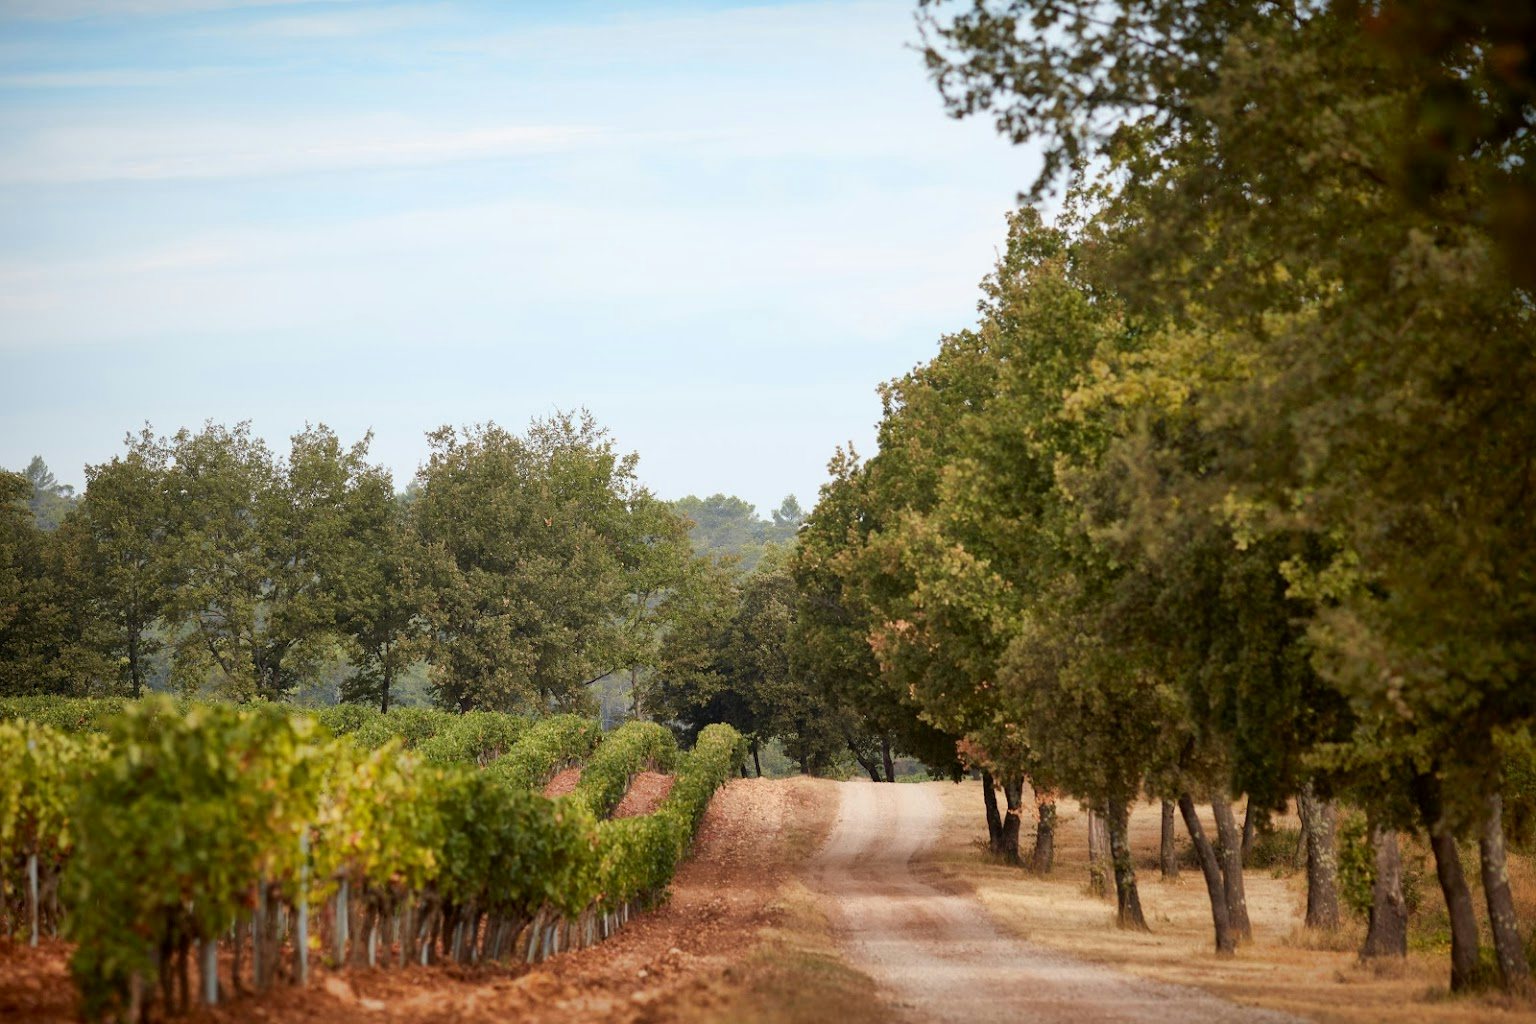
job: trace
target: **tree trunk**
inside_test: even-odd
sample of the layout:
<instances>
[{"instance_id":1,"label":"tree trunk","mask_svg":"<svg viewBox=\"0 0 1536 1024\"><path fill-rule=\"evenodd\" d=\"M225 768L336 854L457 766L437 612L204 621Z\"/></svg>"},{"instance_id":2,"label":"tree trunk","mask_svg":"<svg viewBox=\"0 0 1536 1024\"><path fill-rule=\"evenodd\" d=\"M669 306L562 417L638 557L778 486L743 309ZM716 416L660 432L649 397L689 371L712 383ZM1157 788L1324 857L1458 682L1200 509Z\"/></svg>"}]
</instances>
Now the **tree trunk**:
<instances>
[{"instance_id":1,"label":"tree trunk","mask_svg":"<svg viewBox=\"0 0 1536 1024\"><path fill-rule=\"evenodd\" d=\"M1252 941L1252 929L1247 909L1242 864L1241 839L1230 802L1224 793L1218 792L1212 797L1212 808L1217 830L1224 891L1232 929L1241 941Z\"/></svg>"},{"instance_id":2,"label":"tree trunk","mask_svg":"<svg viewBox=\"0 0 1536 1024\"><path fill-rule=\"evenodd\" d=\"M1113 798L1109 801L1107 819L1117 899L1117 924L1122 928L1143 931L1149 931L1139 899L1133 859L1129 845L1128 826L1129 803L1125 800Z\"/></svg>"},{"instance_id":3,"label":"tree trunk","mask_svg":"<svg viewBox=\"0 0 1536 1024\"><path fill-rule=\"evenodd\" d=\"M1312 783L1307 781L1298 796L1298 806L1307 849L1307 905L1305 921L1306 927L1330 931L1337 930L1340 924L1338 892L1338 867L1335 843L1335 811L1332 804L1318 799Z\"/></svg>"},{"instance_id":4,"label":"tree trunk","mask_svg":"<svg viewBox=\"0 0 1536 1024\"><path fill-rule=\"evenodd\" d=\"M982 775L982 782L989 837L989 850L996 855L1002 851L1002 838L1003 828L994 787L994 780L990 772L983 770Z\"/></svg>"},{"instance_id":5,"label":"tree trunk","mask_svg":"<svg viewBox=\"0 0 1536 1024\"><path fill-rule=\"evenodd\" d=\"M1482 879L1502 988L1511 992L1525 992L1531 985L1530 970L1520 932L1509 883L1502 819L1502 795L1495 790L1486 797L1487 814L1479 842Z\"/></svg>"},{"instance_id":6,"label":"tree trunk","mask_svg":"<svg viewBox=\"0 0 1536 1024\"><path fill-rule=\"evenodd\" d=\"M1030 871L1042 875L1047 874L1052 870L1054 859L1054 832L1056 817L1056 806L1054 798L1048 796L1042 797L1037 795L1038 813L1038 822L1034 848L1030 860Z\"/></svg>"},{"instance_id":7,"label":"tree trunk","mask_svg":"<svg viewBox=\"0 0 1536 1024\"><path fill-rule=\"evenodd\" d=\"M1452 942L1450 987L1453 992L1467 990L1475 985L1481 952L1475 908L1463 874L1454 836L1450 832L1443 817L1438 780L1425 774L1415 781L1414 789L1421 816L1429 833L1430 843L1435 859L1437 876L1449 915Z\"/></svg>"},{"instance_id":8,"label":"tree trunk","mask_svg":"<svg viewBox=\"0 0 1536 1024\"><path fill-rule=\"evenodd\" d=\"M1105 823L1104 816L1090 809L1088 813L1088 835L1090 882L1090 890L1093 895L1100 897L1106 897L1109 891L1108 880L1112 873L1110 862L1109 840Z\"/></svg>"},{"instance_id":9,"label":"tree trunk","mask_svg":"<svg viewBox=\"0 0 1536 1024\"><path fill-rule=\"evenodd\" d=\"M1375 869L1368 931L1360 954L1363 959L1389 956L1406 957L1407 943L1408 912L1401 885L1401 858L1396 831L1377 824L1372 830L1372 841Z\"/></svg>"},{"instance_id":10,"label":"tree trunk","mask_svg":"<svg viewBox=\"0 0 1536 1024\"><path fill-rule=\"evenodd\" d=\"M1232 928L1221 870L1216 853L1206 836L1197 815L1191 794L1185 792L1179 796L1178 804L1200 864L1207 887L1212 913L1217 954L1233 955L1237 944L1237 936Z\"/></svg>"},{"instance_id":11,"label":"tree trunk","mask_svg":"<svg viewBox=\"0 0 1536 1024\"><path fill-rule=\"evenodd\" d=\"M1022 799L1023 781L1022 776L1012 774L1003 778L1002 787L1007 809L1002 824L1001 848L1000 852L1009 864L1020 864L1019 841L1022 818Z\"/></svg>"},{"instance_id":12,"label":"tree trunk","mask_svg":"<svg viewBox=\"0 0 1536 1024\"><path fill-rule=\"evenodd\" d=\"M128 656L130 673L131 693L132 698L136 700L142 696L143 683L140 653L140 635L138 629L130 627L128 639Z\"/></svg>"},{"instance_id":13,"label":"tree trunk","mask_svg":"<svg viewBox=\"0 0 1536 1024\"><path fill-rule=\"evenodd\" d=\"M861 767L869 776L873 782L878 783L884 781L881 776L879 761L864 756L852 734L845 732L845 743L850 752Z\"/></svg>"},{"instance_id":14,"label":"tree trunk","mask_svg":"<svg viewBox=\"0 0 1536 1024\"><path fill-rule=\"evenodd\" d=\"M758 739L754 736L751 745L751 749L755 771L758 778L762 778L763 776L760 759Z\"/></svg>"},{"instance_id":15,"label":"tree trunk","mask_svg":"<svg viewBox=\"0 0 1536 1024\"><path fill-rule=\"evenodd\" d=\"M1161 874L1164 879L1176 879L1179 875L1179 867L1175 842L1175 803L1164 798L1161 802L1161 830L1159 855Z\"/></svg>"},{"instance_id":16,"label":"tree trunk","mask_svg":"<svg viewBox=\"0 0 1536 1024\"><path fill-rule=\"evenodd\" d=\"M891 783L895 782L894 773L894 762L889 735L881 735L881 750L886 782Z\"/></svg>"},{"instance_id":17,"label":"tree trunk","mask_svg":"<svg viewBox=\"0 0 1536 1024\"><path fill-rule=\"evenodd\" d=\"M1246 800L1241 839L1241 855L1242 863L1246 865L1250 857L1257 827L1257 814L1253 800L1250 795Z\"/></svg>"},{"instance_id":18,"label":"tree trunk","mask_svg":"<svg viewBox=\"0 0 1536 1024\"><path fill-rule=\"evenodd\" d=\"M382 673L382 691L380 698L381 714L387 714L389 710L393 676L393 671L391 663L392 659L386 649Z\"/></svg>"}]
</instances>

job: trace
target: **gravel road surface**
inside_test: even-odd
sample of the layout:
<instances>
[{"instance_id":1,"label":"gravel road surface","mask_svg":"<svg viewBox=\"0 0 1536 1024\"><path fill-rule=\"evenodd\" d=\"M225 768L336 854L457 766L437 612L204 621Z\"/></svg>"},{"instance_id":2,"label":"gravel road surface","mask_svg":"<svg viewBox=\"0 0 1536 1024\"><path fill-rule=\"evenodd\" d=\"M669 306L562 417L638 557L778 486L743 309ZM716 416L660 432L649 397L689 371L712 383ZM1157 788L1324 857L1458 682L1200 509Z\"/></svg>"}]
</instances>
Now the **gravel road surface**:
<instances>
[{"instance_id":1,"label":"gravel road surface","mask_svg":"<svg viewBox=\"0 0 1536 1024\"><path fill-rule=\"evenodd\" d=\"M826 899L851 963L872 976L913 1020L970 1024L1025 1022L1036 1024L1111 1022L1290 1024L1297 1018L1227 1002L1198 989L1147 980L1061 954L1002 933L975 900L941 891L915 874L912 861L934 843L942 823L941 803L930 785L844 783L839 815L826 844L810 866L813 883Z\"/></svg>"}]
</instances>

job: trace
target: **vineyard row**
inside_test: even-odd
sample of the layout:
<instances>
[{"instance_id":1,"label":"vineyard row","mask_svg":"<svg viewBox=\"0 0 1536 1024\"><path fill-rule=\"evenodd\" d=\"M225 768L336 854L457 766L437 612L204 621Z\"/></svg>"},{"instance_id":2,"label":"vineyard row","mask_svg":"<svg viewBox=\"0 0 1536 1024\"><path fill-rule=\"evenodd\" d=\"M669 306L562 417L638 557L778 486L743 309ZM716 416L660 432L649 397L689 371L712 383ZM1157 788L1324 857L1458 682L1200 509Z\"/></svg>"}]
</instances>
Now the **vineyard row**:
<instances>
[{"instance_id":1,"label":"vineyard row","mask_svg":"<svg viewBox=\"0 0 1536 1024\"><path fill-rule=\"evenodd\" d=\"M541 959L563 949L599 941L663 895L714 791L741 764L744 742L729 726L706 727L692 751L679 755L670 732L653 723L629 723L602 740L596 724L566 715L533 722L495 714L312 715L277 706L181 705L159 698L101 708L96 702L0 703L0 836L0 898L6 931L61 931L77 943L71 966L88 1018L134 1020L191 1006L193 964L198 968L200 998L211 1003L227 992L306 982L312 957L368 965ZM658 809L643 817L607 820L638 770L676 767L673 787ZM538 792L561 767L586 764L574 793L550 800Z\"/></svg>"}]
</instances>

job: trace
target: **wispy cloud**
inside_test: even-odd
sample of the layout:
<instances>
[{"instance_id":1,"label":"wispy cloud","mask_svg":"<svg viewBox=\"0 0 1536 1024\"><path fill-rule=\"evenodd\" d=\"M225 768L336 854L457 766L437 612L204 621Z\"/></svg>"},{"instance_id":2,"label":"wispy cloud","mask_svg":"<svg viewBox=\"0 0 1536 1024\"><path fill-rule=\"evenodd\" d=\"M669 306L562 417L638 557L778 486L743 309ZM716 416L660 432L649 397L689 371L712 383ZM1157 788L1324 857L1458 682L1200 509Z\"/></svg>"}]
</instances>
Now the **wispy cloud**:
<instances>
[{"instance_id":1,"label":"wispy cloud","mask_svg":"<svg viewBox=\"0 0 1536 1024\"><path fill-rule=\"evenodd\" d=\"M258 18L211 31L210 34L284 38L294 40L320 40L354 38L367 35L393 33L420 27L434 22L441 9L427 6L404 6L381 8L358 7L347 10L341 9L306 11Z\"/></svg>"},{"instance_id":2,"label":"wispy cloud","mask_svg":"<svg viewBox=\"0 0 1536 1024\"><path fill-rule=\"evenodd\" d=\"M590 143L602 134L596 127L576 125L485 125L446 130L385 118L345 121L282 123L179 122L163 125L96 122L47 128L13 142L0 157L0 185L246 178L344 170L441 164L551 153Z\"/></svg>"},{"instance_id":3,"label":"wispy cloud","mask_svg":"<svg viewBox=\"0 0 1536 1024\"><path fill-rule=\"evenodd\" d=\"M68 21L97 18L161 17L255 8L310 6L319 6L356 2L356 0L0 0L0 19L51 21Z\"/></svg>"},{"instance_id":4,"label":"wispy cloud","mask_svg":"<svg viewBox=\"0 0 1536 1024\"><path fill-rule=\"evenodd\" d=\"M208 80L242 73L242 69L234 67L193 67L189 68L106 68L87 70L41 71L0 74L0 89L127 89L149 87L195 85L198 80Z\"/></svg>"}]
</instances>

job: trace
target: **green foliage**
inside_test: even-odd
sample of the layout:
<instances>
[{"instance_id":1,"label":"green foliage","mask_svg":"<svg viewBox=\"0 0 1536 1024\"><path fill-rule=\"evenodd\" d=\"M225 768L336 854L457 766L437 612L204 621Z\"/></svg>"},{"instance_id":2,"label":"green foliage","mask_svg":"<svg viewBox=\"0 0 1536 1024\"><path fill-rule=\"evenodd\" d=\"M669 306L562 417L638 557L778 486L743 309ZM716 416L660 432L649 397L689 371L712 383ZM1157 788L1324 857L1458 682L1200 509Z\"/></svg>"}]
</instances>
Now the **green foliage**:
<instances>
[{"instance_id":1,"label":"green foliage","mask_svg":"<svg viewBox=\"0 0 1536 1024\"><path fill-rule=\"evenodd\" d=\"M587 803L605 801L613 787L594 787L577 799L549 800L504 776L591 752L596 725L563 715L529 731L534 743L501 772L427 764L394 735L370 751L345 737L332 741L317 719L273 705L178 705L158 697L126 705L108 720L108 732L76 738L18 716L0 723L0 864L36 852L47 880L63 865L68 934L78 943L71 965L88 1018L121 1017L136 987L150 998L193 943L221 937L269 898L292 908L332 898L344 879L353 897L375 913L446 914L459 923L485 913L518 928L542 912L567 918L661 898L714 791L739 767L745 748L739 733L723 725L708 726L681 765L672 792L653 816L599 825ZM670 735L656 725L622 729L594 779L648 763L665 767L676 755ZM496 715L445 716L474 746L511 734L522 723ZM435 722L433 715L400 714L362 719L363 731L393 719L407 731ZM332 715L336 726L359 724L358 716Z\"/></svg>"},{"instance_id":2,"label":"green foliage","mask_svg":"<svg viewBox=\"0 0 1536 1024\"><path fill-rule=\"evenodd\" d=\"M18 894L24 892L26 857L36 857L43 884L56 877L73 849L75 827L73 803L78 786L91 774L102 754L100 743L91 738L78 738L24 719L0 722L0 763L6 767L0 778L0 903L19 908ZM26 919L18 912L8 918L18 924Z\"/></svg>"},{"instance_id":3,"label":"green foliage","mask_svg":"<svg viewBox=\"0 0 1536 1024\"><path fill-rule=\"evenodd\" d=\"M362 478L354 496L356 517L348 536L350 547L333 584L338 587L337 620L355 669L341 687L342 700L375 703L382 712L389 710L400 675L425 652L427 555L412 519L411 502L393 494L390 478L379 473Z\"/></svg>"},{"instance_id":4,"label":"green foliage","mask_svg":"<svg viewBox=\"0 0 1536 1024\"><path fill-rule=\"evenodd\" d=\"M78 800L75 854L66 870L64 887L70 908L69 930L77 945L71 964L88 1017L120 1012L127 1004L132 975L150 980L158 959L194 940L215 938L230 927L251 900L255 881L264 878L291 892L298 879L301 833L317 818L327 760L317 723L269 705L245 710L219 705L194 706L180 717L166 699L160 698L127 707L108 732L110 754L83 785Z\"/></svg>"},{"instance_id":5,"label":"green foliage","mask_svg":"<svg viewBox=\"0 0 1536 1024\"><path fill-rule=\"evenodd\" d=\"M528 719L499 712L483 711L470 711L452 716L440 725L431 737L416 744L418 753L425 763L442 765L457 764L483 768L510 751L530 727Z\"/></svg>"},{"instance_id":6,"label":"green foliage","mask_svg":"<svg viewBox=\"0 0 1536 1024\"><path fill-rule=\"evenodd\" d=\"M562 769L579 764L588 757L602 739L601 731L596 722L573 715L556 715L542 720L527 729L510 750L489 764L487 771L514 789L539 791Z\"/></svg>"},{"instance_id":7,"label":"green foliage","mask_svg":"<svg viewBox=\"0 0 1536 1024\"><path fill-rule=\"evenodd\" d=\"M670 772L677 757L676 741L670 730L654 722L628 722L604 737L596 752L583 767L580 779L569 799L583 805L597 818L607 817L622 800L636 774L645 770Z\"/></svg>"},{"instance_id":8,"label":"green foliage","mask_svg":"<svg viewBox=\"0 0 1536 1024\"><path fill-rule=\"evenodd\" d=\"M369 705L350 703L341 703L312 711L314 717L334 735L355 733L380 716L380 712Z\"/></svg>"},{"instance_id":9,"label":"green foliage","mask_svg":"<svg viewBox=\"0 0 1536 1024\"><path fill-rule=\"evenodd\" d=\"M1336 843L1340 895L1345 904L1358 918L1367 919L1373 902L1373 888L1375 876L1375 864L1368 823L1365 816L1359 813L1350 813L1343 815L1336 830Z\"/></svg>"},{"instance_id":10,"label":"green foliage","mask_svg":"<svg viewBox=\"0 0 1536 1024\"><path fill-rule=\"evenodd\" d=\"M314 824L311 862L315 889L302 897L309 899L330 889L332 880L346 878L360 896L379 909L392 909L429 884L439 873L447 827L438 796L447 784L441 772L402 750L399 738L393 738L371 751L346 741L329 746L326 794Z\"/></svg>"},{"instance_id":11,"label":"green foliage","mask_svg":"<svg viewBox=\"0 0 1536 1024\"><path fill-rule=\"evenodd\" d=\"M375 749L394 739L399 739L405 749L414 749L450 727L457 717L453 713L433 708L395 707L386 714L368 715L350 736L357 745L367 749Z\"/></svg>"},{"instance_id":12,"label":"green foliage","mask_svg":"<svg viewBox=\"0 0 1536 1024\"><path fill-rule=\"evenodd\" d=\"M1300 829L1287 827L1259 829L1244 863L1245 867L1265 869L1288 873L1299 869L1305 856Z\"/></svg>"},{"instance_id":13,"label":"green foliage","mask_svg":"<svg viewBox=\"0 0 1536 1024\"><path fill-rule=\"evenodd\" d=\"M391 488L383 471L367 464L368 438L348 449L323 424L293 436L288 458L279 460L243 423L232 429L210 424L197 434L185 429L159 443L172 467L167 477L175 594L166 614L180 629L173 670L183 689L195 691L211 680L216 691L239 700L284 698L329 654L346 611L346 597L373 584L360 559L371 547L368 525L372 509Z\"/></svg>"},{"instance_id":14,"label":"green foliage","mask_svg":"<svg viewBox=\"0 0 1536 1024\"><path fill-rule=\"evenodd\" d=\"M111 718L123 710L125 703L121 698L71 698L35 695L26 697L0 698L0 720L26 720L67 733L104 732Z\"/></svg>"},{"instance_id":15,"label":"green foliage","mask_svg":"<svg viewBox=\"0 0 1536 1024\"><path fill-rule=\"evenodd\" d=\"M550 801L530 791L510 786L489 773L461 771L447 777L439 805L447 837L441 853L442 870L436 888L447 900L525 919L546 905L571 918L597 899L597 866L599 858L594 819L581 805Z\"/></svg>"},{"instance_id":16,"label":"green foliage","mask_svg":"<svg viewBox=\"0 0 1536 1024\"><path fill-rule=\"evenodd\" d=\"M1373 900L1373 887L1375 879L1375 860L1367 818L1363 813L1352 811L1341 816L1336 833L1336 846L1340 897L1351 912L1363 920L1368 920ZM1401 864L1401 881L1404 904L1410 916L1417 916L1423 902L1426 879L1422 857L1413 855L1411 847L1403 847Z\"/></svg>"},{"instance_id":17,"label":"green foliage","mask_svg":"<svg viewBox=\"0 0 1536 1024\"><path fill-rule=\"evenodd\" d=\"M646 817L603 821L599 826L600 882L603 903L610 908L634 899L655 899L664 891L695 832L712 795L741 765L746 754L746 742L736 730L722 723L704 727L693 750L681 756L672 789L657 811Z\"/></svg>"},{"instance_id":18,"label":"green foliage","mask_svg":"<svg viewBox=\"0 0 1536 1024\"><path fill-rule=\"evenodd\" d=\"M34 455L23 472L30 487L29 508L39 529L45 531L58 530L75 503L74 488L69 485L61 484L41 456Z\"/></svg>"},{"instance_id":19,"label":"green foliage","mask_svg":"<svg viewBox=\"0 0 1536 1024\"><path fill-rule=\"evenodd\" d=\"M175 575L170 543L172 524L167 448L148 432L128 440L128 452L106 463L86 468L87 490L56 535L61 579L67 584L84 618L82 643L98 658L115 691L134 697L141 696L166 644L160 625L170 606Z\"/></svg>"},{"instance_id":20,"label":"green foliage","mask_svg":"<svg viewBox=\"0 0 1536 1024\"><path fill-rule=\"evenodd\" d=\"M753 505L740 498L717 493L704 498L690 495L673 502L672 507L689 522L689 535L694 552L703 557L727 561L744 574L753 572L764 555L774 547L792 545L805 514L794 495L786 496L779 507L771 512L768 519L759 518Z\"/></svg>"},{"instance_id":21,"label":"green foliage","mask_svg":"<svg viewBox=\"0 0 1536 1024\"><path fill-rule=\"evenodd\" d=\"M447 427L431 435L432 455L417 479L421 489L412 510L426 557L424 581L431 595L425 612L433 635L428 653L441 705L514 711L584 708L590 701L584 684L632 663L643 646L634 633L649 603L643 596L659 585L652 549L659 538L656 503L634 480L635 455L620 455L609 435L588 416L559 415L532 423L523 437L491 424L460 433Z\"/></svg>"},{"instance_id":22,"label":"green foliage","mask_svg":"<svg viewBox=\"0 0 1536 1024\"><path fill-rule=\"evenodd\" d=\"M51 534L38 527L28 503L33 485L21 474L0 471L0 697L37 693L86 694L93 665L78 663L79 625L74 616L70 593L54 569L55 547Z\"/></svg>"}]
</instances>

